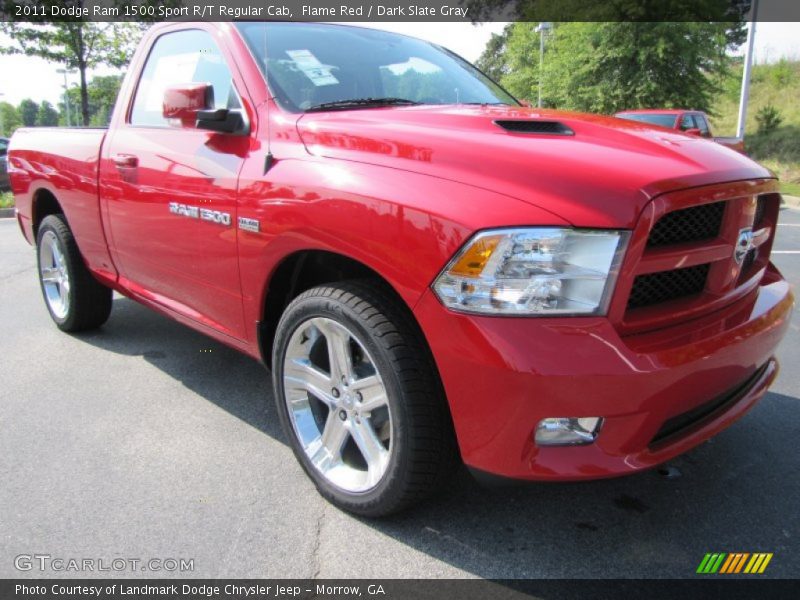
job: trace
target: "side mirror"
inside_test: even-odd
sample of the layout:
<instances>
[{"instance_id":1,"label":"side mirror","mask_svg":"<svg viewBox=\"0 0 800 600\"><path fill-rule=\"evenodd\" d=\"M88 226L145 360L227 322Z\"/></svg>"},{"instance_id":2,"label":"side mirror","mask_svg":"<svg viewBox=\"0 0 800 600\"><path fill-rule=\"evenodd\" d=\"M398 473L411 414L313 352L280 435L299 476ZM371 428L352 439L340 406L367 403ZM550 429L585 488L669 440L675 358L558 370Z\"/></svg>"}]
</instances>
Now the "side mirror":
<instances>
[{"instance_id":1,"label":"side mirror","mask_svg":"<svg viewBox=\"0 0 800 600\"><path fill-rule=\"evenodd\" d=\"M700 129L696 128L691 128L684 130L684 134L685 133L689 135L699 136L702 134L701 133Z\"/></svg>"},{"instance_id":2,"label":"side mirror","mask_svg":"<svg viewBox=\"0 0 800 600\"><path fill-rule=\"evenodd\" d=\"M195 128L198 116L201 112L213 107L214 103L213 87L206 83L192 83L167 88L164 93L162 112L164 119L179 119L183 127Z\"/></svg>"},{"instance_id":3,"label":"side mirror","mask_svg":"<svg viewBox=\"0 0 800 600\"><path fill-rule=\"evenodd\" d=\"M242 135L247 134L247 127L241 109L214 109L214 94L213 85L206 83L193 83L167 88L164 94L162 113L165 119L179 119L182 127L199 129L223 133Z\"/></svg>"},{"instance_id":4,"label":"side mirror","mask_svg":"<svg viewBox=\"0 0 800 600\"><path fill-rule=\"evenodd\" d=\"M247 128L241 110L221 109L212 109L208 110L198 111L196 127L200 129L222 133L241 135L247 134Z\"/></svg>"}]
</instances>

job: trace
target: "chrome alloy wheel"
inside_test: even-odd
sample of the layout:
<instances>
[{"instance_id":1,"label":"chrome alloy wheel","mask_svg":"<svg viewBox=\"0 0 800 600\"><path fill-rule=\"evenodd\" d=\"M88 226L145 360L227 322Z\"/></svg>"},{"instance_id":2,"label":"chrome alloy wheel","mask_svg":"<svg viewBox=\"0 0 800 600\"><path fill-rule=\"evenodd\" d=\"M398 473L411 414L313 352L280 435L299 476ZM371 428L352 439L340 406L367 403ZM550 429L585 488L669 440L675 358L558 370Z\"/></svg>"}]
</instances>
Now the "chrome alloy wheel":
<instances>
[{"instance_id":1,"label":"chrome alloy wheel","mask_svg":"<svg viewBox=\"0 0 800 600\"><path fill-rule=\"evenodd\" d=\"M386 472L392 452L392 418L385 386L373 360L355 334L335 320L316 316L304 322L292 333L284 359L283 378L286 402L291 423L303 449L313 466L332 484L345 491L353 493L365 492L375 487Z\"/></svg>"},{"instance_id":2,"label":"chrome alloy wheel","mask_svg":"<svg viewBox=\"0 0 800 600\"><path fill-rule=\"evenodd\" d=\"M64 319L69 311L70 303L70 275L63 250L55 233L48 230L42 236L39 253L39 264L40 276L49 308L57 319Z\"/></svg>"}]
</instances>

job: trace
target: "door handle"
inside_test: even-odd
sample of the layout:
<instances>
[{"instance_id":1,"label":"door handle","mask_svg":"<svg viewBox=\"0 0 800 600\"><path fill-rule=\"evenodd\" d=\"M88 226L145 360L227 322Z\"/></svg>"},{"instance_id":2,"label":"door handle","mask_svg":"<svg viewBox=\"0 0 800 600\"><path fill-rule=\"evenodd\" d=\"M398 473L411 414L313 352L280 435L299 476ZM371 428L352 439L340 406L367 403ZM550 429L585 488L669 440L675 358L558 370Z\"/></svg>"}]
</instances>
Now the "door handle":
<instances>
[{"instance_id":1,"label":"door handle","mask_svg":"<svg viewBox=\"0 0 800 600\"><path fill-rule=\"evenodd\" d=\"M112 160L117 167L124 168L134 168L138 166L138 157L133 155L125 154L117 154L112 156Z\"/></svg>"}]
</instances>

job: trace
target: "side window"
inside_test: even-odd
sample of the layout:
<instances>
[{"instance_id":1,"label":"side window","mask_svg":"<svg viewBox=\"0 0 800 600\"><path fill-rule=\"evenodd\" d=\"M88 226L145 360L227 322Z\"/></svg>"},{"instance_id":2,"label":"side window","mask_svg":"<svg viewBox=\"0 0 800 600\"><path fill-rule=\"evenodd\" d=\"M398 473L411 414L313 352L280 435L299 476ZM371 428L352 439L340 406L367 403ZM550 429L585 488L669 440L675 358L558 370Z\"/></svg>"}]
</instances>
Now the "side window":
<instances>
[{"instance_id":1,"label":"side window","mask_svg":"<svg viewBox=\"0 0 800 600\"><path fill-rule=\"evenodd\" d=\"M168 87L188 83L210 83L214 89L214 108L240 108L240 102L232 83L232 76L223 56L210 35L203 31L192 30L166 34L158 38L152 48L141 76L134 101L130 121L133 126L147 126L164 127L169 125L168 121L162 117L162 105L164 93Z\"/></svg>"},{"instance_id":2,"label":"side window","mask_svg":"<svg viewBox=\"0 0 800 600\"><path fill-rule=\"evenodd\" d=\"M680 126L680 130L685 131L691 129L697 128L693 115L689 114L684 114L681 119Z\"/></svg>"},{"instance_id":3,"label":"side window","mask_svg":"<svg viewBox=\"0 0 800 600\"><path fill-rule=\"evenodd\" d=\"M710 137L710 131L706 119L704 115L697 114L695 117L695 122L697 123L697 127L700 131L700 135L703 137Z\"/></svg>"},{"instance_id":4,"label":"side window","mask_svg":"<svg viewBox=\"0 0 800 600\"><path fill-rule=\"evenodd\" d=\"M4 156L7 154L8 142L5 140L0 140L0 156Z\"/></svg>"}]
</instances>

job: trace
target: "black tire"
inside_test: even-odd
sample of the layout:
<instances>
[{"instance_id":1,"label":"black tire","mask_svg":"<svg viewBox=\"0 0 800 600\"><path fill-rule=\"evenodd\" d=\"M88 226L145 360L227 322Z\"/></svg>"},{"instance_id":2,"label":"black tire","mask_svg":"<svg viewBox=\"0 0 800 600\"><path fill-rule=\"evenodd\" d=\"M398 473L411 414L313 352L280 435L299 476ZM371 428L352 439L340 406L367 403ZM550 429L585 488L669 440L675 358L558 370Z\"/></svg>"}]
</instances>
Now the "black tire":
<instances>
[{"instance_id":1,"label":"black tire","mask_svg":"<svg viewBox=\"0 0 800 600\"><path fill-rule=\"evenodd\" d=\"M77 332L97 328L107 321L112 307L112 290L98 282L87 268L77 246L75 239L63 215L57 214L45 217L40 225L37 235L37 262L40 285L47 309L58 328L66 332ZM64 260L64 269L69 282L69 299L62 314L58 313L51 304L45 286L43 270L47 265L42 265L44 240L52 241L54 235Z\"/></svg>"},{"instance_id":2,"label":"black tire","mask_svg":"<svg viewBox=\"0 0 800 600\"><path fill-rule=\"evenodd\" d=\"M430 352L416 323L398 299L378 281L348 281L308 290L291 302L280 319L273 349L273 378L278 414L295 455L322 495L338 507L361 516L377 517L395 513L427 497L448 480L457 457L452 423L441 383ZM284 381L284 367L288 344L294 332L312 320L321 317L345 326L364 347L383 381L392 416L390 453L385 472L375 487L364 492L352 492L335 485L312 463L296 433L289 412Z\"/></svg>"}]
</instances>

